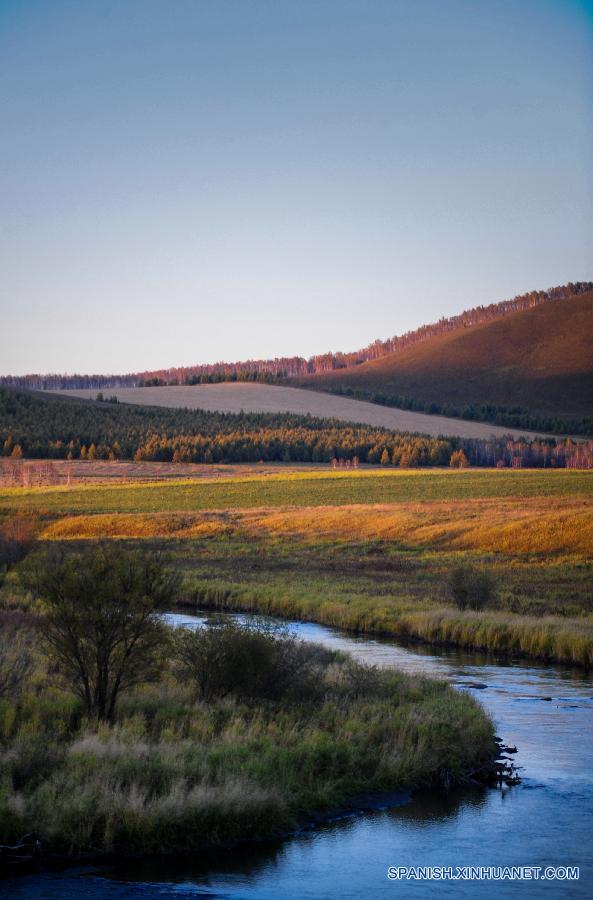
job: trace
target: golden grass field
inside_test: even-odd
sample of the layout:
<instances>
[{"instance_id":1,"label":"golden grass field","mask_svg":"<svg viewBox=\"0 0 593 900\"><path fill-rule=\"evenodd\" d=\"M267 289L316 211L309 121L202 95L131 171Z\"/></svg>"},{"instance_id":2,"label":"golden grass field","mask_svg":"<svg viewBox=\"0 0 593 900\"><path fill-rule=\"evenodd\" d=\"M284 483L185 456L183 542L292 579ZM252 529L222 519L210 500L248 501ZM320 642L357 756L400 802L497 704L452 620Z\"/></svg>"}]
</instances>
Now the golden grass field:
<instances>
[{"instance_id":1,"label":"golden grass field","mask_svg":"<svg viewBox=\"0 0 593 900\"><path fill-rule=\"evenodd\" d=\"M107 389L106 394L117 396L121 402L143 405L200 409L218 412L255 412L309 414L316 417L331 418L401 431L422 433L434 436L457 436L467 438L486 438L492 435L506 435L536 437L536 433L480 422L468 421L386 407L345 397L297 388L244 382L224 382L210 385L176 386ZM61 390L62 395L95 400L97 390Z\"/></svg>"},{"instance_id":2,"label":"golden grass field","mask_svg":"<svg viewBox=\"0 0 593 900\"><path fill-rule=\"evenodd\" d=\"M375 632L588 666L593 665L593 472L570 470L400 470L374 469L334 472L324 467L298 472L287 466L265 474L236 466L220 477L81 485L0 489L0 516L26 516L34 526L41 545L101 540L130 540L166 552L184 579L179 602L314 620L357 631ZM496 603L481 612L456 610L446 585L453 567L460 563L486 568L497 584Z\"/></svg>"},{"instance_id":3,"label":"golden grass field","mask_svg":"<svg viewBox=\"0 0 593 900\"><path fill-rule=\"evenodd\" d=\"M211 536L276 537L312 543L331 540L336 543L358 541L384 541L407 549L416 548L440 550L477 550L500 554L541 554L576 553L593 557L593 517L590 500L572 499L564 502L561 510L552 509L549 501L539 498L525 498L519 504L515 498L443 502L311 507L276 510L232 510L191 513L133 513L66 515L43 526L39 536L45 540L116 538L199 538Z\"/></svg>"}]
</instances>

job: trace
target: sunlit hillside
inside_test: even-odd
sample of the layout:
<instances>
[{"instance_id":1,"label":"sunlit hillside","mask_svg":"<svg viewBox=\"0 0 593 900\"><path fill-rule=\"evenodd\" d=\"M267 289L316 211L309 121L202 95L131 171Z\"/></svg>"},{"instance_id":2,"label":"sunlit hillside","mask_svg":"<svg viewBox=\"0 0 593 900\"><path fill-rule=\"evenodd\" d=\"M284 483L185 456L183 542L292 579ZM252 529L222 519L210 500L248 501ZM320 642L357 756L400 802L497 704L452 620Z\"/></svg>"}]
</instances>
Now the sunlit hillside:
<instances>
[{"instance_id":1,"label":"sunlit hillside","mask_svg":"<svg viewBox=\"0 0 593 900\"><path fill-rule=\"evenodd\" d=\"M518 407L533 414L566 419L593 417L593 291L578 296L509 314L497 320L471 326L461 325L453 331L433 336L409 348L351 368L294 379L292 383L324 390L348 390L372 400L381 396L385 402L398 397L419 401L428 410L443 411L487 404L503 407L508 410Z\"/></svg>"}]
</instances>

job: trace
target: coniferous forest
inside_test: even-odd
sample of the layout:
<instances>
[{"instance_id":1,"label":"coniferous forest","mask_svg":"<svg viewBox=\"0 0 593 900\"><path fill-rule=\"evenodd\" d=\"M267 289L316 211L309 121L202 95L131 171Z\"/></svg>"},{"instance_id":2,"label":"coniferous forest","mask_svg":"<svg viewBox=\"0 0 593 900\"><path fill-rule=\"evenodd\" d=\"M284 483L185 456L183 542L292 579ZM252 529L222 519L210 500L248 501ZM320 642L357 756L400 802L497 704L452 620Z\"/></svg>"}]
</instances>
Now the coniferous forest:
<instances>
[{"instance_id":1,"label":"coniferous forest","mask_svg":"<svg viewBox=\"0 0 593 900\"><path fill-rule=\"evenodd\" d=\"M0 452L4 458L61 459L128 459L164 462L226 463L251 462L310 462L329 463L333 460L408 467L422 466L565 467L593 468L593 442L554 439L530 441L507 438L476 439L440 438L390 431L386 429L291 414L251 413L232 414L173 408L135 406L113 402L100 394L95 402L44 396L5 388L0 390Z\"/></svg>"}]
</instances>

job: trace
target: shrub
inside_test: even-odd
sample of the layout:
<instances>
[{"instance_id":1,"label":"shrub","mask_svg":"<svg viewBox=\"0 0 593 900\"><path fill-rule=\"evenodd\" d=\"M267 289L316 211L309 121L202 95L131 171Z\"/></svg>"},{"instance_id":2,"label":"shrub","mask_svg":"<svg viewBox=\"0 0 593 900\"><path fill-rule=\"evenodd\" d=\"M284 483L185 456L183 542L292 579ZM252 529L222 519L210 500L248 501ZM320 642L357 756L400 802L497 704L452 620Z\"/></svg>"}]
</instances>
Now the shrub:
<instances>
[{"instance_id":1,"label":"shrub","mask_svg":"<svg viewBox=\"0 0 593 900\"><path fill-rule=\"evenodd\" d=\"M195 630L181 629L175 640L176 655L182 675L193 683L200 698L206 700L231 694L247 699L260 698L273 700L292 697L296 699L312 698L318 691L317 668L325 652L318 647L308 646L297 640L285 631L261 622L243 627L227 617L218 617L211 620L204 628Z\"/></svg>"},{"instance_id":2,"label":"shrub","mask_svg":"<svg viewBox=\"0 0 593 900\"><path fill-rule=\"evenodd\" d=\"M493 577L487 571L469 566L460 565L454 568L451 573L448 584L449 590L455 603L460 610L469 609L477 611L481 610L492 604L496 595L496 586Z\"/></svg>"}]
</instances>

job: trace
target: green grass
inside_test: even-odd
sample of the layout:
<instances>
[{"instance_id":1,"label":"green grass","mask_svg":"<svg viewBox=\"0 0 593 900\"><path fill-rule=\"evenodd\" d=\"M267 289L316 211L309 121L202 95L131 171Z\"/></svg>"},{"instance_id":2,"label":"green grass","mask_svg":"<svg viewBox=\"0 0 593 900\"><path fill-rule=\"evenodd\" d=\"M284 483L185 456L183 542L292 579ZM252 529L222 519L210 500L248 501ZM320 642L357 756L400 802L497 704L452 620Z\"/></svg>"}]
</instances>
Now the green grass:
<instances>
[{"instance_id":1,"label":"green grass","mask_svg":"<svg viewBox=\"0 0 593 900\"><path fill-rule=\"evenodd\" d=\"M41 661L24 694L16 701L0 700L0 750L3 776L0 785L0 842L8 843L33 830L40 835L49 851L128 854L192 851L238 839L267 837L296 827L301 816L334 808L361 792L462 783L469 774L492 762L495 752L492 723L478 703L441 682L391 671L373 672L322 649L316 699L304 702L240 701L232 696L206 704L197 701L189 683L178 681L172 669L159 684L133 691L120 700L116 724L96 727L82 720L78 702L51 687Z\"/></svg>"},{"instance_id":2,"label":"green grass","mask_svg":"<svg viewBox=\"0 0 593 900\"><path fill-rule=\"evenodd\" d=\"M560 497L593 495L593 471L557 470L553 471L531 470L501 471L483 470L447 471L421 470L387 471L348 473L309 473L230 479L218 482L189 482L23 489L16 488L0 490L0 510L44 514L72 513L192 511L222 509L242 509L262 507L315 506L512 497Z\"/></svg>"},{"instance_id":3,"label":"green grass","mask_svg":"<svg viewBox=\"0 0 593 900\"><path fill-rule=\"evenodd\" d=\"M253 538L227 534L200 541L154 542L154 547L166 546L172 554L173 564L184 573L184 602L197 606L265 613L291 619L309 620L353 631L415 638L425 641L591 667L593 663L593 573L590 561L577 555L520 554L515 556L474 551L444 551L404 548L379 539L346 543L340 540L296 539L293 535ZM460 614L453 606L446 587L450 571L459 561L486 568L493 576L498 589L494 607L479 613L468 611Z\"/></svg>"}]
</instances>

